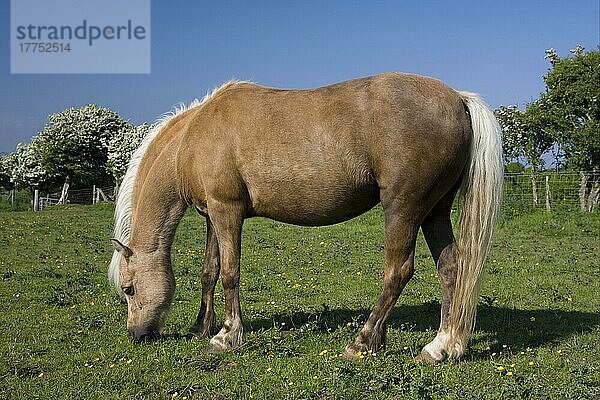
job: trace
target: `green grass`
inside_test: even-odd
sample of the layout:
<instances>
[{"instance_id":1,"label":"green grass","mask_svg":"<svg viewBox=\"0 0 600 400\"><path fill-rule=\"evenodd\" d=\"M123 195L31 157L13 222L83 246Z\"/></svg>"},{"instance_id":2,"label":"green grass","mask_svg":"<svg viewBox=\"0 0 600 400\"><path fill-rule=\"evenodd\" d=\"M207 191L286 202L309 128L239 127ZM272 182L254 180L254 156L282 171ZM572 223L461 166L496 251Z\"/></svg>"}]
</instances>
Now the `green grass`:
<instances>
[{"instance_id":1,"label":"green grass","mask_svg":"<svg viewBox=\"0 0 600 400\"><path fill-rule=\"evenodd\" d=\"M12 200L12 201L4 194L0 195L0 212L11 211L25 211L32 210L32 197L28 191L16 191Z\"/></svg>"},{"instance_id":2,"label":"green grass","mask_svg":"<svg viewBox=\"0 0 600 400\"><path fill-rule=\"evenodd\" d=\"M600 394L600 214L534 214L502 219L489 262L481 299L477 329L470 352L460 361L435 366L413 363L413 357L434 337L439 321L439 288L433 262L420 237L416 254L417 272L400 299L389 322L387 350L357 362L349 362L338 356L346 344L354 338L381 290L382 250L382 211L378 208L348 223L324 228L297 228L262 219L248 220L244 229L241 292L246 331L243 348L216 356L203 353L208 341L183 339L199 308L200 292L199 274L204 245L204 221L192 212L185 215L173 248L177 288L173 309L166 325L164 339L156 343L131 345L125 331L126 309L105 281L106 270L111 251L109 242L113 210L109 204L92 207L68 206L39 212L5 212L0 215L0 300L3 308L0 314L0 398L155 398L242 399L246 398L365 399L599 398ZM217 289L218 320L223 318L222 289Z\"/></svg>"}]
</instances>

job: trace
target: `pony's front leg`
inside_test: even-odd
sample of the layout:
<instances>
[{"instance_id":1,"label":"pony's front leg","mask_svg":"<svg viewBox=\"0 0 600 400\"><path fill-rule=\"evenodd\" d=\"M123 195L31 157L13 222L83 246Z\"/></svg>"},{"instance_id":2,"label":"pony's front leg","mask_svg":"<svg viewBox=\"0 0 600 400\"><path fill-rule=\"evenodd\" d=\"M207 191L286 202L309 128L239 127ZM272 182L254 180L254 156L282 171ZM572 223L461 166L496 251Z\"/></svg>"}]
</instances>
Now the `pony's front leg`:
<instances>
[{"instance_id":1,"label":"pony's front leg","mask_svg":"<svg viewBox=\"0 0 600 400\"><path fill-rule=\"evenodd\" d=\"M209 218L207 216L206 221L207 229L206 246L202 276L201 280L202 286L202 292L201 307L194 324L189 330L189 334L193 336L204 337L208 337L212 334L215 327L214 315L214 294L215 288L219 275L220 267L218 241L215 231Z\"/></svg>"},{"instance_id":2,"label":"pony's front leg","mask_svg":"<svg viewBox=\"0 0 600 400\"><path fill-rule=\"evenodd\" d=\"M208 351L217 352L240 346L242 341L243 328L239 295L241 235L243 220L243 208L237 204L225 203L218 203L209 204L210 217L217 237L220 260L222 281L225 299L225 319L222 329L209 342Z\"/></svg>"}]
</instances>

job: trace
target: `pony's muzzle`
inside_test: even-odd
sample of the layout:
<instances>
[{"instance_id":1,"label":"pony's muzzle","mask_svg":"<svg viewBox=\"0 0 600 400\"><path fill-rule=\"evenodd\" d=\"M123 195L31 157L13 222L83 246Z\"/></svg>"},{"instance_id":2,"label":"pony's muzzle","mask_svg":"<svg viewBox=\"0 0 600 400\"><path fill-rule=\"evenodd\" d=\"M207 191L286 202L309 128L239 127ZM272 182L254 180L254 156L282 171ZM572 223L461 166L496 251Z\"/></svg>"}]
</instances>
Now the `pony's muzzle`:
<instances>
[{"instance_id":1,"label":"pony's muzzle","mask_svg":"<svg viewBox=\"0 0 600 400\"><path fill-rule=\"evenodd\" d=\"M133 343L137 343L148 342L154 341L160 338L160 332L153 330L141 329L137 329L128 329L128 334L129 338Z\"/></svg>"}]
</instances>

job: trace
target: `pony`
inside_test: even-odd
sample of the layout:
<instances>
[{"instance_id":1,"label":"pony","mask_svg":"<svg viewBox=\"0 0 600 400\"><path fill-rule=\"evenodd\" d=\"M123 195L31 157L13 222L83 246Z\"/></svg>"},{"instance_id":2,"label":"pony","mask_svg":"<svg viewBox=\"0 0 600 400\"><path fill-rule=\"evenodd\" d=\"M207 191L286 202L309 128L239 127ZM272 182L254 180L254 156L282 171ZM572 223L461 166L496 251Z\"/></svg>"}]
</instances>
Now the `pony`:
<instances>
[{"instance_id":1,"label":"pony","mask_svg":"<svg viewBox=\"0 0 600 400\"><path fill-rule=\"evenodd\" d=\"M400 73L386 73L312 89L292 90L266 87L243 81L230 81L214 90L201 100L175 110L157 123L133 155L119 190L115 213L114 252L109 270L110 281L126 298L128 308L127 331L134 343L159 337L172 302L175 286L170 253L176 228L187 208L193 205L206 220L207 228L200 311L189 333L208 338L215 332L214 291L220 274L225 299L225 318L221 329L210 339L207 350L215 353L241 346L243 329L239 280L242 224L246 218L263 217L299 226L317 226L339 223L360 215L380 203L384 212L384 288L355 340L345 347L344 356L355 360L358 353L385 347L387 318L414 271L414 251L418 230L422 232L436 264L442 291L440 327L434 339L424 347L417 359L436 363L464 355L475 322L481 277L501 199L503 175L501 129L487 105L474 93L458 92L438 80L424 76ZM460 190L459 239L454 238L450 215L453 202Z\"/></svg>"}]
</instances>

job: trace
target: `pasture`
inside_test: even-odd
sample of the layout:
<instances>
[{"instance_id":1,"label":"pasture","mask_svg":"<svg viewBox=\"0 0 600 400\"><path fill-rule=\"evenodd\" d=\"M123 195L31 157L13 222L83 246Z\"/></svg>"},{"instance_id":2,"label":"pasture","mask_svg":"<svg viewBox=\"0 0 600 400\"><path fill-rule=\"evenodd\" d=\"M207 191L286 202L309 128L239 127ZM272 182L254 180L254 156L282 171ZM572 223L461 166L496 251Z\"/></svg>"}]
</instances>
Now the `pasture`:
<instances>
[{"instance_id":1,"label":"pasture","mask_svg":"<svg viewBox=\"0 0 600 400\"><path fill-rule=\"evenodd\" d=\"M195 318L200 302L200 271L204 250L205 221L190 210L185 216L176 237L173 252L177 288L172 312L165 327L165 337L156 343L131 345L125 332L126 307L107 283L106 270L111 254L112 204L92 206L59 206L40 213L0 212L1 330L0 397L8 399L39 398L116 398L239 399L251 398L336 399L374 399L599 398L600 387L600 213L529 213L501 218L486 269L476 330L468 354L461 360L437 365L417 364L412 360L435 335L439 321L440 290L433 262L420 235L417 248L415 276L407 286L389 321L387 350L352 362L339 357L345 345L353 339L382 289L382 212L380 206L347 223L321 228L299 228L263 219L246 220L243 235L241 295L245 329L244 346L216 356L202 352L209 340L183 337ZM217 287L217 319L223 320L223 291Z\"/></svg>"}]
</instances>

